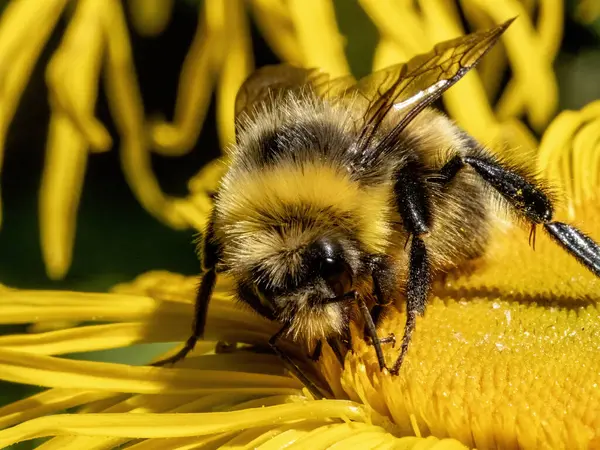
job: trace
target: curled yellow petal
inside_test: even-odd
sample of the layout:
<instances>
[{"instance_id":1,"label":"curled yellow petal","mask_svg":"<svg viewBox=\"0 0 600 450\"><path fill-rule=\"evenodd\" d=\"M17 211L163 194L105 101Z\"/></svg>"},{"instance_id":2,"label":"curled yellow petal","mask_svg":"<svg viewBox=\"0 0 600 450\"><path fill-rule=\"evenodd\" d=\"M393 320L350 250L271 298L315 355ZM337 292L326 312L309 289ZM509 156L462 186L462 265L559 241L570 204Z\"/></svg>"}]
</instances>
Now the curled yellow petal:
<instances>
[{"instance_id":1,"label":"curled yellow petal","mask_svg":"<svg viewBox=\"0 0 600 450\"><path fill-rule=\"evenodd\" d=\"M344 47L344 39L338 29L332 0L289 0L287 3L298 41L303 57L303 66L308 67L318 67L335 77L346 75L351 72L345 56Z\"/></svg>"},{"instance_id":2,"label":"curled yellow petal","mask_svg":"<svg viewBox=\"0 0 600 450\"><path fill-rule=\"evenodd\" d=\"M206 115L218 71L221 66L226 45L222 42L226 39L225 28L225 2L221 0L205 2L200 11L199 25L190 48L184 62L181 72L175 107L173 123L158 121L151 124L150 133L154 151L169 156L176 156L188 152L196 142Z\"/></svg>"},{"instance_id":3,"label":"curled yellow petal","mask_svg":"<svg viewBox=\"0 0 600 450\"><path fill-rule=\"evenodd\" d=\"M498 45L489 50L488 54L480 62L477 67L483 85L490 101L496 98L499 90L501 89L502 78L508 63L505 50L502 45ZM485 29L492 28L495 24L491 18L475 4L467 1L461 3L463 13L468 23L472 25L472 29Z\"/></svg>"},{"instance_id":4,"label":"curled yellow petal","mask_svg":"<svg viewBox=\"0 0 600 450\"><path fill-rule=\"evenodd\" d=\"M151 214L175 228L183 228L187 226L184 220L176 214L170 198L164 195L152 170L150 158L150 148L147 137L143 104L136 77L124 14L121 4L115 0L105 0L106 13L104 19L104 24L108 40L106 78L106 88L110 106L116 125L122 135L121 150L121 160L124 174L138 200Z\"/></svg>"},{"instance_id":5,"label":"curled yellow petal","mask_svg":"<svg viewBox=\"0 0 600 450\"><path fill-rule=\"evenodd\" d=\"M583 23L590 24L596 20L600 15L600 5L597 1L593 0L578 0L576 3L576 7L575 14L576 18Z\"/></svg>"},{"instance_id":6,"label":"curled yellow petal","mask_svg":"<svg viewBox=\"0 0 600 450\"><path fill-rule=\"evenodd\" d=\"M67 115L61 112L55 112L51 117L47 142L46 157L40 192L40 229L42 253L48 276L53 279L60 279L64 277L71 263L75 235L77 210L81 193L88 156L88 145L86 141Z\"/></svg>"},{"instance_id":7,"label":"curled yellow petal","mask_svg":"<svg viewBox=\"0 0 600 450\"><path fill-rule=\"evenodd\" d=\"M52 115L50 121L45 163L40 192L40 228L42 251L48 276L53 279L63 278L71 264L77 213L90 146L102 151L110 148L111 140L107 131L94 117L98 81L104 43L101 20L104 2L97 0L84 0L78 6L58 50L54 55L47 69L46 76L51 94Z\"/></svg>"},{"instance_id":8,"label":"curled yellow petal","mask_svg":"<svg viewBox=\"0 0 600 450\"><path fill-rule=\"evenodd\" d=\"M46 79L50 91L51 103L53 110L59 109L67 114L87 142L94 150L103 151L109 150L112 144L109 133L105 128L94 116L94 110L96 102L100 70L104 54L105 42L103 19L105 2L98 0L83 0L78 5L58 49L53 56L46 70Z\"/></svg>"},{"instance_id":9,"label":"curled yellow petal","mask_svg":"<svg viewBox=\"0 0 600 450\"><path fill-rule=\"evenodd\" d=\"M220 144L222 149L235 142L235 100L240 87L252 70L253 64L251 57L251 46L249 25L245 16L245 6L243 0L230 0L227 10L229 25L226 44L222 50L226 54L217 87L217 118Z\"/></svg>"},{"instance_id":10,"label":"curled yellow petal","mask_svg":"<svg viewBox=\"0 0 600 450\"><path fill-rule=\"evenodd\" d=\"M276 55L283 61L297 65L301 65L303 60L303 56L298 46L295 29L288 10L283 3L278 0L251 0L251 4L257 24L265 39Z\"/></svg>"},{"instance_id":11,"label":"curled yellow petal","mask_svg":"<svg viewBox=\"0 0 600 450\"><path fill-rule=\"evenodd\" d=\"M380 31L381 37L376 50L373 69L375 70L404 61L417 54L427 51L434 43L464 34L461 29L460 18L455 10L450 7L447 2L434 0L420 3L417 9L414 4L401 2L361 0L361 5ZM443 99L450 115L460 125L484 143L497 142L503 131L495 118L485 90L476 72L474 71L463 78L461 82L445 93ZM401 22L402 28L396 25Z\"/></svg>"},{"instance_id":12,"label":"curled yellow petal","mask_svg":"<svg viewBox=\"0 0 600 450\"><path fill-rule=\"evenodd\" d=\"M458 83L446 92L443 97L445 105L451 117L455 119L460 126L484 143L488 142L496 138L498 131L498 125L479 75L474 71L468 74ZM422 8L424 25L429 32L433 42L443 41L464 34L456 18L443 13L444 8L443 1L436 0L429 2L423 2Z\"/></svg>"},{"instance_id":13,"label":"curled yellow petal","mask_svg":"<svg viewBox=\"0 0 600 450\"><path fill-rule=\"evenodd\" d=\"M375 50L373 61L373 70L376 71L388 67L401 61L406 61L410 59L405 51L399 46L397 42L383 36L379 41Z\"/></svg>"},{"instance_id":14,"label":"curled yellow petal","mask_svg":"<svg viewBox=\"0 0 600 450\"><path fill-rule=\"evenodd\" d=\"M0 18L0 174L3 166L5 140L8 127L14 115L20 98L36 61L68 0L49 0L41 3L35 0L15 0L7 4ZM0 200L0 225L2 222L2 206Z\"/></svg>"},{"instance_id":15,"label":"curled yellow petal","mask_svg":"<svg viewBox=\"0 0 600 450\"><path fill-rule=\"evenodd\" d=\"M516 104L514 98L521 96L526 106L528 118L535 129L540 130L546 125L556 108L558 100L558 88L552 66L549 52L552 46L551 38L546 49L542 46L542 42L522 5L517 0L507 0L503 2L488 2L484 0L471 0L490 15L497 24L511 17L519 17L512 25L510 30L502 37L511 65L514 75L515 84L513 89L518 90L518 94L512 94L508 97L501 97L498 106L498 115L501 119L515 115L518 111L514 109ZM554 15L554 10L549 12Z\"/></svg>"},{"instance_id":16,"label":"curled yellow petal","mask_svg":"<svg viewBox=\"0 0 600 450\"><path fill-rule=\"evenodd\" d=\"M170 20L172 11L174 6L174 0L130 0L126 3L128 4L132 23L136 31L143 36L157 36L166 28Z\"/></svg>"},{"instance_id":17,"label":"curled yellow petal","mask_svg":"<svg viewBox=\"0 0 600 450\"><path fill-rule=\"evenodd\" d=\"M432 43L424 30L416 9L408 2L395 2L392 0L360 0L360 5L365 11L377 27L381 34L387 38L392 40L405 49L406 53L409 58L419 53L423 53L429 50ZM402 22L402 27L397 25Z\"/></svg>"},{"instance_id":18,"label":"curled yellow petal","mask_svg":"<svg viewBox=\"0 0 600 450\"><path fill-rule=\"evenodd\" d=\"M538 163L539 170L553 183L561 187L566 198L570 217L574 219L575 213L574 205L581 204L587 200L596 198L598 190L598 169L600 162L599 129L600 107L600 101L595 101L587 105L579 111L564 111L552 122L544 134L540 144Z\"/></svg>"}]
</instances>

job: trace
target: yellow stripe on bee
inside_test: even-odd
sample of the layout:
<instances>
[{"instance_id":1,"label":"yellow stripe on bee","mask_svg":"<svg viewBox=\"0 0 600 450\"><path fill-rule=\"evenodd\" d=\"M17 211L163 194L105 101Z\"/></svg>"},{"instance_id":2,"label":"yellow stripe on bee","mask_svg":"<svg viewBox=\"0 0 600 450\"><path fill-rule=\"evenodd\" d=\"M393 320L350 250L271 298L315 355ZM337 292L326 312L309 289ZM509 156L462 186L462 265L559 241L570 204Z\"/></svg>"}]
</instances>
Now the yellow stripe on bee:
<instances>
[{"instance_id":1,"label":"yellow stripe on bee","mask_svg":"<svg viewBox=\"0 0 600 450\"><path fill-rule=\"evenodd\" d=\"M300 164L288 163L265 169L226 177L219 196L220 219L224 225L235 225L238 231L254 232L265 228L264 217L261 212L268 211L272 217L284 216L285 208L295 204L307 206L307 212L331 209L329 220L334 221L337 216L342 215L352 218L360 240L371 252L380 252L385 249L391 231L389 222L392 211L390 206L391 189L387 184L367 188L350 179L344 168L317 161L305 161ZM322 213L318 218L325 220Z\"/></svg>"}]
</instances>

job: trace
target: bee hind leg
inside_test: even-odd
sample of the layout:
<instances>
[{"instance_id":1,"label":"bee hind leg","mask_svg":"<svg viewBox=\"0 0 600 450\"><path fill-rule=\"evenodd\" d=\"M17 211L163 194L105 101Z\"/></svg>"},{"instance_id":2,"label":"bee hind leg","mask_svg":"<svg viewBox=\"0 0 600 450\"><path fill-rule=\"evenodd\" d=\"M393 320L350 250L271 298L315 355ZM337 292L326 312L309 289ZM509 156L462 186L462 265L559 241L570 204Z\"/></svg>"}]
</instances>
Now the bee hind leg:
<instances>
[{"instance_id":1,"label":"bee hind leg","mask_svg":"<svg viewBox=\"0 0 600 450\"><path fill-rule=\"evenodd\" d=\"M553 220L554 211L552 202L544 187L523 169L514 169L498 160L493 155L485 153L477 144L473 144L473 155L462 156L456 155L440 170L440 177L444 183L450 182L455 175L465 166L471 167L481 178L495 189L512 207L514 211L533 226L542 225L551 238L595 275L600 277L600 245L574 226Z\"/></svg>"}]
</instances>

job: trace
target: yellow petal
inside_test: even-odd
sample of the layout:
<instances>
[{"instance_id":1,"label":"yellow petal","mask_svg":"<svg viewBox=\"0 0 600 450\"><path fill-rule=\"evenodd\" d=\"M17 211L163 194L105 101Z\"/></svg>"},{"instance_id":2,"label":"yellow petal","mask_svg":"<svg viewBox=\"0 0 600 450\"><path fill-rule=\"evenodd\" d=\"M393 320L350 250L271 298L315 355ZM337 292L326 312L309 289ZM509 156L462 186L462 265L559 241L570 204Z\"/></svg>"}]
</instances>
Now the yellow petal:
<instances>
[{"instance_id":1,"label":"yellow petal","mask_svg":"<svg viewBox=\"0 0 600 450\"><path fill-rule=\"evenodd\" d=\"M455 118L458 124L475 137L485 143L495 138L498 131L497 122L490 105L484 88L477 72L472 71L443 95L444 103L451 117ZM437 0L430 2L423 2L424 25L428 31L433 42L447 40L464 34L457 19L443 13L443 2Z\"/></svg>"},{"instance_id":2,"label":"yellow petal","mask_svg":"<svg viewBox=\"0 0 600 450\"><path fill-rule=\"evenodd\" d=\"M130 43L123 10L120 3L115 0L106 0L105 32L108 38L106 89L110 107L117 127L122 136L121 149L121 162L125 176L138 200L151 214L175 228L183 228L187 226L184 220L176 214L171 199L164 195L152 170L150 158L150 150L146 137L146 129L142 98L137 82Z\"/></svg>"},{"instance_id":3,"label":"yellow petal","mask_svg":"<svg viewBox=\"0 0 600 450\"><path fill-rule=\"evenodd\" d=\"M346 75L351 72L344 51L344 39L338 29L332 0L289 0L287 3L298 41L303 57L303 66L308 67L318 67L335 77Z\"/></svg>"},{"instance_id":4,"label":"yellow petal","mask_svg":"<svg viewBox=\"0 0 600 450\"><path fill-rule=\"evenodd\" d=\"M156 438L161 437L196 436L243 429L249 426L259 426L279 424L309 416L314 420L321 420L333 418L361 419L365 413L361 406L349 402L324 400L324 401L282 405L230 412L175 414L162 414L158 417L153 414L92 414L78 415L66 414L35 419L0 432L0 445L6 446L22 440L55 435L65 435L132 437ZM160 420L161 426L157 427L157 420Z\"/></svg>"},{"instance_id":5,"label":"yellow petal","mask_svg":"<svg viewBox=\"0 0 600 450\"><path fill-rule=\"evenodd\" d=\"M109 398L115 395L111 392L101 392L94 390L89 391L73 389L51 389L4 406L0 408L0 427L6 428L31 419L53 413L57 413L63 410L85 404L105 398Z\"/></svg>"},{"instance_id":6,"label":"yellow petal","mask_svg":"<svg viewBox=\"0 0 600 450\"><path fill-rule=\"evenodd\" d=\"M303 56L298 46L297 38L293 23L289 11L281 1L277 0L251 0L251 4L257 24L266 41L277 56L283 61L296 65L301 65L303 60Z\"/></svg>"},{"instance_id":7,"label":"yellow petal","mask_svg":"<svg viewBox=\"0 0 600 450\"><path fill-rule=\"evenodd\" d=\"M87 164L88 152L88 144L67 115L56 111L51 117L47 142L46 156L40 192L40 229L42 252L48 276L52 279L60 279L64 277L71 263L75 235L77 211Z\"/></svg>"},{"instance_id":8,"label":"yellow petal","mask_svg":"<svg viewBox=\"0 0 600 450\"><path fill-rule=\"evenodd\" d=\"M104 127L94 116L100 70L105 46L105 38L103 30L103 19L105 2L98 0L83 0L78 5L58 49L53 56L46 70L46 77L50 93L53 110L59 109L67 114L92 148L98 151L105 151L111 148L112 143L109 133Z\"/></svg>"},{"instance_id":9,"label":"yellow petal","mask_svg":"<svg viewBox=\"0 0 600 450\"><path fill-rule=\"evenodd\" d=\"M235 142L235 99L242 84L249 75L253 68L253 64L251 56L251 46L249 25L245 16L245 6L243 0L229 0L227 12L229 24L227 35L227 44L222 47L226 55L218 83L217 94L217 120L221 149Z\"/></svg>"},{"instance_id":10,"label":"yellow petal","mask_svg":"<svg viewBox=\"0 0 600 450\"><path fill-rule=\"evenodd\" d=\"M166 28L170 20L172 11L174 4L174 0L130 0L126 3L129 7L132 23L136 31L143 36L157 36Z\"/></svg>"},{"instance_id":11,"label":"yellow petal","mask_svg":"<svg viewBox=\"0 0 600 450\"><path fill-rule=\"evenodd\" d=\"M169 156L175 156L183 154L191 150L197 140L209 106L213 86L224 56L225 22L226 13L225 8L225 2L221 0L206 2L200 10L199 24L192 43L182 67L177 95L173 123L158 121L151 124L150 133L154 149L158 153Z\"/></svg>"},{"instance_id":12,"label":"yellow petal","mask_svg":"<svg viewBox=\"0 0 600 450\"><path fill-rule=\"evenodd\" d=\"M7 130L16 110L20 98L36 61L65 6L67 0L49 0L41 4L35 0L15 0L7 4L0 18L0 174L2 170L4 155L4 148ZM0 225L2 221L2 206L0 200Z\"/></svg>"},{"instance_id":13,"label":"yellow petal","mask_svg":"<svg viewBox=\"0 0 600 450\"><path fill-rule=\"evenodd\" d=\"M596 198L598 176L597 169L600 164L600 157L598 120L600 116L600 101L595 101L587 105L579 111L563 111L550 125L544 134L540 144L538 163L539 170L553 183L561 187L567 202L568 213L572 220L575 216L574 204L582 204L588 200Z\"/></svg>"},{"instance_id":14,"label":"yellow petal","mask_svg":"<svg viewBox=\"0 0 600 450\"><path fill-rule=\"evenodd\" d=\"M520 3L515 0L506 0L502 2L488 2L484 0L471 0L490 15L496 23L500 23L509 18L518 16L517 20L512 24L509 31L503 35L502 39L505 44L516 84L514 88L519 90L519 95L523 97L526 104L528 117L533 127L537 130L542 129L555 111L558 100L558 89L556 79L552 67L549 53L545 52L540 38L536 33L526 12ZM503 119L513 115L518 111L511 111L507 102L517 94L509 94L513 97L501 97L498 108L498 116Z\"/></svg>"},{"instance_id":15,"label":"yellow petal","mask_svg":"<svg viewBox=\"0 0 600 450\"><path fill-rule=\"evenodd\" d=\"M593 0L578 0L576 3L576 8L575 15L578 20L585 24L590 24L596 20L600 15L600 5L597 1Z\"/></svg>"}]
</instances>

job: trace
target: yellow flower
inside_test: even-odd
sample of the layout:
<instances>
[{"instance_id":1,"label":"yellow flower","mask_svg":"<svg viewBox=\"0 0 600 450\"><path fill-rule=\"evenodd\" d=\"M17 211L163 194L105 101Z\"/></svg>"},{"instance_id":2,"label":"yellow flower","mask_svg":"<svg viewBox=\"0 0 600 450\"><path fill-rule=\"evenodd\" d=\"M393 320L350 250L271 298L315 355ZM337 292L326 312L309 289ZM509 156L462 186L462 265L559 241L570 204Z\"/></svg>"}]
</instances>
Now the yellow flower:
<instances>
[{"instance_id":1,"label":"yellow flower","mask_svg":"<svg viewBox=\"0 0 600 450\"><path fill-rule=\"evenodd\" d=\"M600 444L600 282L544 236L539 236L535 252L527 244L527 230L504 226L497 229L488 253L469 273L452 274L437 284L425 317L419 320L412 347L398 378L380 373L373 350L354 328L354 352L347 355L343 370L327 345L317 367L308 366L305 349L287 342L287 347L331 393L331 399L314 401L296 380L287 375L277 357L258 350L276 330L276 325L233 303L229 295L230 279L220 278L209 312L206 338L186 360L171 369L64 359L60 355L148 343L183 341L188 335L196 279L164 272L151 272L106 294L16 290L0 286L0 321L6 324L60 321L83 322L87 325L57 331L0 337L0 379L48 388L42 392L0 408L0 447L32 438L53 437L40 448L70 449L117 448L125 443L136 449L195 448L279 448L292 444L299 448L420 448L594 448ZM577 222L596 238L600 239L600 209L588 198L575 209ZM382 323L381 332L403 332L404 314L393 307ZM216 341L245 343L241 344L215 352ZM386 347L387 358L392 358L398 350Z\"/></svg>"},{"instance_id":2,"label":"yellow flower","mask_svg":"<svg viewBox=\"0 0 600 450\"><path fill-rule=\"evenodd\" d=\"M307 348L288 342L285 348L331 393L328 400L316 400L289 375L275 356L260 350L278 327L231 301L229 278L220 278L209 311L206 337L189 357L172 369L66 359L60 355L120 348L138 344L181 341L187 338L197 278L152 271L106 294L17 290L0 286L0 324L36 323L38 329L57 321L86 324L76 328L0 337L0 380L45 387L42 392L0 408L0 447L24 440L52 437L39 448L116 448L125 444L137 449L194 448L279 448L293 444L298 448L402 448L594 448L600 445L600 282L545 236L539 235L535 251L528 246L528 230L506 223L498 223L485 257L463 272L450 274L437 283L425 317L419 320L411 349L398 378L380 373L373 349L365 343L360 332L353 328L353 352L347 355L343 369L327 345L317 366L306 361ZM540 165L549 176L559 167L554 181L564 186L562 175L568 173L576 200L566 204L559 216L566 217L600 240L600 208L595 204L598 184L591 185L589 163L600 155L598 128L590 126L596 102L581 110L564 112L552 123L542 141ZM405 318L400 309L392 308L381 324L381 333L402 334ZM386 346L386 358L393 358L399 350ZM216 342L244 343L223 347ZM574 156L583 149L583 158Z\"/></svg>"},{"instance_id":3,"label":"yellow flower","mask_svg":"<svg viewBox=\"0 0 600 450\"><path fill-rule=\"evenodd\" d=\"M535 251L528 246L528 231L508 223L498 223L485 257L463 272L452 273L437 283L425 317L419 319L411 349L398 378L380 373L373 350L353 328L353 348L342 369L328 346L316 366L306 359L307 348L288 342L285 347L330 394L327 400L316 400L286 372L277 357L261 350L278 327L231 301L229 279L220 278L209 311L206 337L188 358L171 369L68 359L64 355L184 340L189 333L196 278L161 272L150 272L107 293L19 290L0 285L0 324L34 324L35 330L49 329L48 324L82 324L53 331L0 336L0 380L43 387L39 393L0 408L0 448L28 439L49 438L40 449L83 449L132 448L136 449L241 448L549 448L600 448L600 282L544 236L539 234ZM50 275L60 277L68 268L75 224L74 217L89 152L109 150L111 143L104 126L93 117L98 77L104 71L111 108L122 139L123 168L134 191L147 210L173 226L202 228L210 208L209 193L225 165L207 165L190 182L188 199L172 199L161 192L149 166L150 150L176 156L187 151L197 139L212 88L217 90L221 143L232 140L232 103L238 86L251 68L247 17L243 8L249 5L266 40L282 59L342 74L349 70L331 2L326 0L213 0L203 2L200 25L182 71L174 121L170 124L145 120L121 3L116 0L46 0L42 12L37 0L13 0L0 20L0 62L15 54L19 58L10 72L0 64L5 81L0 97L0 144L34 60L64 7L75 3L67 31L47 71L53 107L41 201L42 243ZM465 0L460 4L471 27L481 28L518 14L515 30L481 67L448 92L443 101L454 118L479 139L491 145L534 149L538 144L518 119L525 114L537 131L545 128L555 109L556 85L551 66L561 36L562 4L559 0L485 2L481 0ZM560 219L574 223L600 241L600 208L596 205L600 148L600 103L594 102L579 111L564 111L548 127L538 147L538 170L565 194ZM437 41L462 33L458 12L445 1L395 2L388 0L360 0L360 5L381 33L373 64L375 68L412 56ZM143 35L157 35L166 24L173 2L141 1L128 2L136 29ZM391 308L381 324L381 333L402 334L405 318L401 309ZM514 75L500 95L499 75L509 63ZM536 5L542 7L534 27L530 20ZM399 349L384 347L388 360L396 356Z\"/></svg>"},{"instance_id":4,"label":"yellow flower","mask_svg":"<svg viewBox=\"0 0 600 450\"><path fill-rule=\"evenodd\" d=\"M120 0L46 0L10 0L0 20L0 87L0 159L1 163L7 129L36 60L62 12L70 22L46 70L52 112L40 198L40 227L42 251L48 275L55 279L62 278L70 267L79 199L90 154L111 150L112 144L109 133L93 114L101 76L104 80L109 106L121 140L120 151L123 172L134 194L148 212L174 228L201 227L207 204L204 172L190 181L188 199L173 198L162 192L150 165L151 152L176 157L188 152L197 141L207 111L212 91L216 90L218 131L222 147L233 141L233 103L240 85L253 68L249 19L251 15L267 43L281 60L299 65L320 67L335 76L350 72L344 46L364 38L360 32L344 36L339 30L333 0L205 0L199 8L199 26L181 70L173 122L149 121L145 113L132 56L132 49ZM492 146L537 148L536 139L519 120L525 115L535 130L542 131L556 110L557 87L552 65L562 36L563 0L515 1L464 0L460 4L470 30L465 30L455 3L442 0L399 1L385 0L359 0L359 5L368 19L380 32L372 65L374 69L404 60L431 47L436 42L499 23L510 17L520 16L502 42L481 64L479 73L472 72L443 96L450 115L477 138ZM144 36L160 34L170 20L174 0L132 0L127 2L135 31ZM504 91L499 92L503 74L509 66L513 73ZM346 3L336 2L338 8L350 8ZM582 10L594 9L581 1Z\"/></svg>"}]
</instances>

